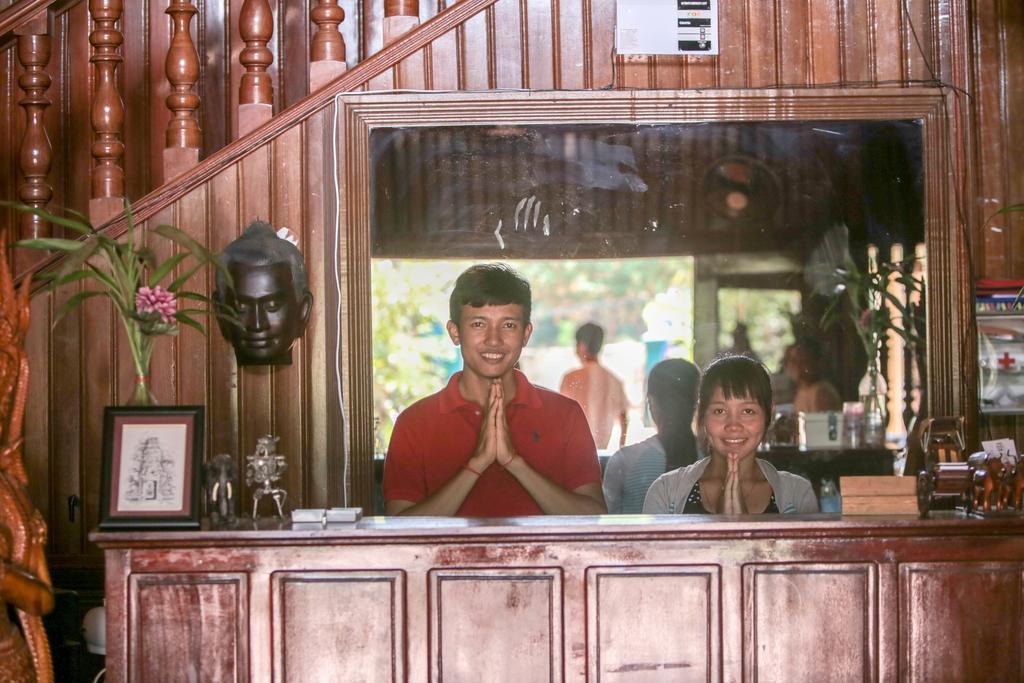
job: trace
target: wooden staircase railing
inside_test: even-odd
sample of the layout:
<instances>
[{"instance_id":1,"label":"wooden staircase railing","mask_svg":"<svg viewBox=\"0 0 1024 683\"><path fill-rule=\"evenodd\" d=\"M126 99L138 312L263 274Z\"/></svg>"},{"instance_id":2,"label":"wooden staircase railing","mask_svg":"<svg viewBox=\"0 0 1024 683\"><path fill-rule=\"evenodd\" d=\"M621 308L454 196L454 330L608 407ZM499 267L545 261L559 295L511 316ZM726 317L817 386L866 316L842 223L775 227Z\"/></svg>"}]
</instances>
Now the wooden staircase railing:
<instances>
[{"instance_id":1,"label":"wooden staircase railing","mask_svg":"<svg viewBox=\"0 0 1024 683\"><path fill-rule=\"evenodd\" d=\"M86 0L91 26L88 36L89 60L93 66L89 110L92 130L89 217L94 225L103 225L122 213L125 196L125 99L120 89L119 71L123 62L124 0ZM49 179L54 156L46 109L51 105L51 64L55 15L70 6L65 0L24 0L0 12L0 40L17 39L16 52L21 74L17 82L23 94L18 103L23 110L25 123L18 153L20 176L15 199L36 208L48 208L55 194ZM200 75L200 58L192 36L192 21L198 10L194 0L170 0L166 10L170 39L164 64L169 93L164 100L170 116L163 137L163 185L185 176L199 164L203 135L197 115L201 102L195 88ZM245 70L238 89L238 138L242 138L273 119L274 85L268 69L274 59L268 44L276 24L268 0L243 0L238 30L245 46L238 59ZM339 27L345 15L337 0L318 0L308 16L317 29L310 43L308 70L310 88L315 91L345 72L345 42ZM51 235L47 222L29 214L19 214L19 230L1 237L7 240ZM23 272L30 263L21 260L15 264L15 272ZM38 255L18 254L18 258L38 260ZM156 194L165 195L158 186Z\"/></svg>"},{"instance_id":2,"label":"wooden staircase railing","mask_svg":"<svg viewBox=\"0 0 1024 683\"><path fill-rule=\"evenodd\" d=\"M312 42L310 75L320 81L336 73L333 81L196 164L171 175L171 179L133 203L133 216L136 221L146 220L251 151L330 104L338 94L355 90L413 57L433 41L494 4L498 0L462 0L420 25L409 21L414 28L400 41L394 40L379 52L347 71L343 62L344 44L334 32L344 14L336 1L320 1L310 16L318 28L317 35L325 34ZM172 118L167 137L169 148L187 150L191 140L185 120L194 100L188 97L188 68L173 67L178 70L170 81L176 88L168 99L172 112L185 112ZM104 224L104 230L113 237L121 235L127 226L123 214L112 215L94 225ZM187 13L189 2L178 0L168 8L168 14ZM409 12L415 0L403 0L405 4L393 5L391 11ZM91 2L107 5L121 0L91 0ZM246 104L266 104L265 92L258 96L259 101ZM58 258L52 258L36 265L45 268ZM171 46L186 51L190 48L181 41L177 46ZM411 15L394 14L390 16L411 18ZM109 125L105 134L112 139Z\"/></svg>"}]
</instances>

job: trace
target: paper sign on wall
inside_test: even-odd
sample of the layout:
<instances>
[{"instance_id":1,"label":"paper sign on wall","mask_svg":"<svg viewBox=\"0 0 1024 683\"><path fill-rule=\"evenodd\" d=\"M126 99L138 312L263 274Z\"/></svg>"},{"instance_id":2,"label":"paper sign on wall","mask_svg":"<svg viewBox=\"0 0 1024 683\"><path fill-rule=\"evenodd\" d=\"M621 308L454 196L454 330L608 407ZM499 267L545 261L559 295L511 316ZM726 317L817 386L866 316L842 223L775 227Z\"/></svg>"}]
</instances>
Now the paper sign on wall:
<instances>
[{"instance_id":1,"label":"paper sign on wall","mask_svg":"<svg viewBox=\"0 0 1024 683\"><path fill-rule=\"evenodd\" d=\"M642 54L719 55L717 11L718 0L617 0L616 19L616 49L619 54Z\"/></svg>"}]
</instances>

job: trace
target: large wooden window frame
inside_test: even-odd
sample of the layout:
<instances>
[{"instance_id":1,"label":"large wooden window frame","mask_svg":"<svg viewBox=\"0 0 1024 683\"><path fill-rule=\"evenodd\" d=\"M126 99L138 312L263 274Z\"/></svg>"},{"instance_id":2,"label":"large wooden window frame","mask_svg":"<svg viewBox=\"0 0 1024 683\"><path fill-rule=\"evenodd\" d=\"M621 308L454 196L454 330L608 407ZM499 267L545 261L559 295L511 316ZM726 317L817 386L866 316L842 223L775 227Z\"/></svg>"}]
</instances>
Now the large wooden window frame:
<instances>
[{"instance_id":1,"label":"large wooden window frame","mask_svg":"<svg viewBox=\"0 0 1024 683\"><path fill-rule=\"evenodd\" d=\"M373 509L373 461L370 263L371 258L370 133L376 128L458 125L720 122L736 121L919 120L922 124L925 237L928 253L927 345L927 415L966 415L972 428L977 409L976 341L971 333L973 306L968 266L969 257L958 192L955 145L951 137L953 96L932 88L899 89L881 88L856 90L594 91L354 94L338 97L335 129L327 139L336 139L336 154L325 154L328 178L325 254L338 254L337 262L328 264L328 287L326 332L328 353L326 391L329 409L340 409L336 387L339 377L347 424L332 425L329 443L349 442L349 474L344 478L341 463L331 467L339 486L347 479L350 503ZM337 363L333 351L340 342Z\"/></svg>"}]
</instances>

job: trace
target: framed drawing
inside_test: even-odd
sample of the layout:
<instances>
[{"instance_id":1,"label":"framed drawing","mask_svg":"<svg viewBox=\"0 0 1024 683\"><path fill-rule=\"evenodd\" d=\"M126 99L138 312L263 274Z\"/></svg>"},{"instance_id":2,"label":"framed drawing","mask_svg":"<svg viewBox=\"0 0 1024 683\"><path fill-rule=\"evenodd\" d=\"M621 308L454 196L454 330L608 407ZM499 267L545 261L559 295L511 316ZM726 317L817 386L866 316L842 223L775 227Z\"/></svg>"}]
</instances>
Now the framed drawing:
<instances>
[{"instance_id":1,"label":"framed drawing","mask_svg":"<svg viewBox=\"0 0 1024 683\"><path fill-rule=\"evenodd\" d=\"M203 406L146 406L142 407L106 407L104 415L103 462L100 522L100 529L155 528L200 528L200 498L199 491L204 421Z\"/></svg>"}]
</instances>

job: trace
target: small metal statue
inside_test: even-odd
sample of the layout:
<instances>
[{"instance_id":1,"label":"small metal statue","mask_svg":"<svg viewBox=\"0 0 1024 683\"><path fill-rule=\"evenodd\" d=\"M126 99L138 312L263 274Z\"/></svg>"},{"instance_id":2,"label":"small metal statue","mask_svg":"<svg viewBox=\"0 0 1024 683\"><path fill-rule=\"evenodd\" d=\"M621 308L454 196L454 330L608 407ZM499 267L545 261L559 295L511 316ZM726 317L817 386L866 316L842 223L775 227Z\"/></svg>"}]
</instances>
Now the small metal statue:
<instances>
[{"instance_id":1,"label":"small metal statue","mask_svg":"<svg viewBox=\"0 0 1024 683\"><path fill-rule=\"evenodd\" d=\"M286 490L273 486L287 467L284 456L276 453L276 445L280 438L272 435L266 435L258 438L255 454L247 456L246 481L247 485L258 484L259 488L253 492L253 520L257 519L257 512L260 499L265 495L269 495L275 503L278 517L284 518L283 504L287 497Z\"/></svg>"},{"instance_id":2,"label":"small metal statue","mask_svg":"<svg viewBox=\"0 0 1024 683\"><path fill-rule=\"evenodd\" d=\"M233 457L228 454L219 454L204 466L205 485L207 493L207 509L211 524L216 526L222 524L233 525L236 520L234 508L234 489L237 478L237 468Z\"/></svg>"}]
</instances>

